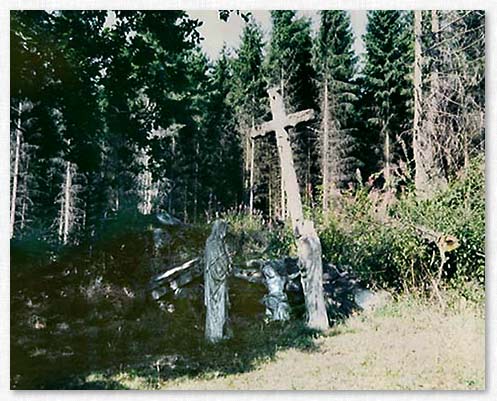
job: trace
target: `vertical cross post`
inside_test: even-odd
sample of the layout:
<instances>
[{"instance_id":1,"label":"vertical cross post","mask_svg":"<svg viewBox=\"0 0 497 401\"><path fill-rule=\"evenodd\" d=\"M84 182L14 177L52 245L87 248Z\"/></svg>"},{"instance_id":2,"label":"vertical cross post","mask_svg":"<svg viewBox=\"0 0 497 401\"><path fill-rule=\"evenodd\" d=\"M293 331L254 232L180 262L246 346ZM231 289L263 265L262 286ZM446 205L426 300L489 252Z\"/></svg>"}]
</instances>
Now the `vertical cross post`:
<instances>
[{"instance_id":1,"label":"vertical cross post","mask_svg":"<svg viewBox=\"0 0 497 401\"><path fill-rule=\"evenodd\" d=\"M304 219L299 187L293 160L293 156L287 128L295 126L299 123L310 121L314 116L314 111L310 109L287 115L285 109L283 99L275 87L268 90L273 119L255 128L252 134L253 139L275 132L281 168L282 181L288 201L288 210L297 242L299 262L307 312L307 324L310 328L321 330L328 328L328 322L324 298L322 275L322 255L320 241L312 222Z\"/></svg>"}]
</instances>

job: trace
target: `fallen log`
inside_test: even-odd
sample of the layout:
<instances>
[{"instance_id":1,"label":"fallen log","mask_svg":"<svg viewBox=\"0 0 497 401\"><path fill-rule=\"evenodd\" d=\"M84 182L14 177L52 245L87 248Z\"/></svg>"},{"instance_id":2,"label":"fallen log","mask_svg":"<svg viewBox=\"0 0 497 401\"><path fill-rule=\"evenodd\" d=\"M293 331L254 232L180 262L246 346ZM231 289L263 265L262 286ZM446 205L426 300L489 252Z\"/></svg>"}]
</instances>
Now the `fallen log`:
<instances>
[{"instance_id":1,"label":"fallen log","mask_svg":"<svg viewBox=\"0 0 497 401\"><path fill-rule=\"evenodd\" d=\"M199 262L201 258L200 257L196 257L196 258L190 260L186 262L181 265L174 268L166 271L153 278L153 281L171 280L175 275L186 270L193 268Z\"/></svg>"},{"instance_id":2,"label":"fallen log","mask_svg":"<svg viewBox=\"0 0 497 401\"><path fill-rule=\"evenodd\" d=\"M172 293L176 295L181 287L183 287L202 275L202 269L200 267L202 259L203 258L197 257L186 262L181 265L168 270L152 278L150 282L151 295L153 299L157 301L166 295Z\"/></svg>"}]
</instances>

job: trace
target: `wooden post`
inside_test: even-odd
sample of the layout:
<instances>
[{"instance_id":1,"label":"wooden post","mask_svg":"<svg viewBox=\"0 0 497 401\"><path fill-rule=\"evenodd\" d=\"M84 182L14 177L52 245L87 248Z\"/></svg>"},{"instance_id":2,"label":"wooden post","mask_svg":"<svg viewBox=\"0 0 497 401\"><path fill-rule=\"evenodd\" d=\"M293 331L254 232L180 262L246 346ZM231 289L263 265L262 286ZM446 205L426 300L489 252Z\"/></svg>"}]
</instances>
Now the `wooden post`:
<instances>
[{"instance_id":1,"label":"wooden post","mask_svg":"<svg viewBox=\"0 0 497 401\"><path fill-rule=\"evenodd\" d=\"M324 298L322 275L321 247L319 239L312 222L304 219L299 187L294 165L292 152L289 138L286 128L294 126L299 123L311 120L314 116L314 110L306 110L287 115L282 97L276 88L268 89L273 120L263 124L255 129L252 135L253 138L266 135L270 132L275 132L282 173L282 181L287 199L288 211L296 238L298 247L299 264L307 311L307 323L308 327L319 330L324 330L328 328L328 321Z\"/></svg>"},{"instance_id":2,"label":"wooden post","mask_svg":"<svg viewBox=\"0 0 497 401\"><path fill-rule=\"evenodd\" d=\"M227 324L228 318L228 310L229 304L227 278L230 272L230 258L225 244L225 240L227 229L227 223L222 220L216 220L213 225L211 234L207 240L205 250L204 287L204 301L206 308L206 313L205 336L207 341L212 342L217 342L229 336Z\"/></svg>"}]
</instances>

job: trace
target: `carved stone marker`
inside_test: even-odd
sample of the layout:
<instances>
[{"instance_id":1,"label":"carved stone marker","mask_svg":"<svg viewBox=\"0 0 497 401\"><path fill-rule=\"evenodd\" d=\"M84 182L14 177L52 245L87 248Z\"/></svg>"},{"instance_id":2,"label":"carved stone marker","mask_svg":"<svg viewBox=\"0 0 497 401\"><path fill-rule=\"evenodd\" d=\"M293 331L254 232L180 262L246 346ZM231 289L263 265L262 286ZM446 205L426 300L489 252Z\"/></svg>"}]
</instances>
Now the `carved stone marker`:
<instances>
[{"instance_id":1,"label":"carved stone marker","mask_svg":"<svg viewBox=\"0 0 497 401\"><path fill-rule=\"evenodd\" d=\"M206 313L205 336L208 341L213 342L217 342L225 338L229 337L229 330L227 326L229 304L227 278L230 272L230 258L225 244L225 240L227 229L227 222L220 220L216 220L213 225L211 234L206 241L205 254L204 287L204 301L206 308Z\"/></svg>"},{"instance_id":2,"label":"carved stone marker","mask_svg":"<svg viewBox=\"0 0 497 401\"><path fill-rule=\"evenodd\" d=\"M324 298L322 274L321 245L313 223L304 219L299 187L294 165L292 152L287 128L312 119L314 115L314 110L306 110L287 115L285 109L283 99L276 88L268 89L273 120L265 123L255 128L252 134L252 138L263 136L272 132L276 132L277 147L280 160L282 180L288 200L288 209L297 241L299 257L299 264L307 311L307 326L317 330L324 330L328 328L328 321Z\"/></svg>"}]
</instances>

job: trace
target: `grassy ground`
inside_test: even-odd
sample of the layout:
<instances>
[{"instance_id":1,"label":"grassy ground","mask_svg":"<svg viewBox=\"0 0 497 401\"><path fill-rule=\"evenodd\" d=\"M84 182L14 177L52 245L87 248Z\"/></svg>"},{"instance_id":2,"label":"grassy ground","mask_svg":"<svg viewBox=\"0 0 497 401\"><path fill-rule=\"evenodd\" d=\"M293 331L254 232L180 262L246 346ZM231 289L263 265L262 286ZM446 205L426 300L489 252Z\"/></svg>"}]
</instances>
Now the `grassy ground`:
<instances>
[{"instance_id":1,"label":"grassy ground","mask_svg":"<svg viewBox=\"0 0 497 401\"><path fill-rule=\"evenodd\" d=\"M250 368L232 372L210 369L193 376L189 375L169 377L157 368L157 372L125 369L118 372L104 374L94 373L85 377L86 387L142 389L255 390L291 389L325 390L372 389L413 390L449 389L454 390L483 390L485 386L485 324L483 306L470 305L460 301L443 311L439 306L412 297L403 298L373 312L356 315L322 335L311 340L309 344L277 348L270 356L253 360Z\"/></svg>"}]
</instances>

